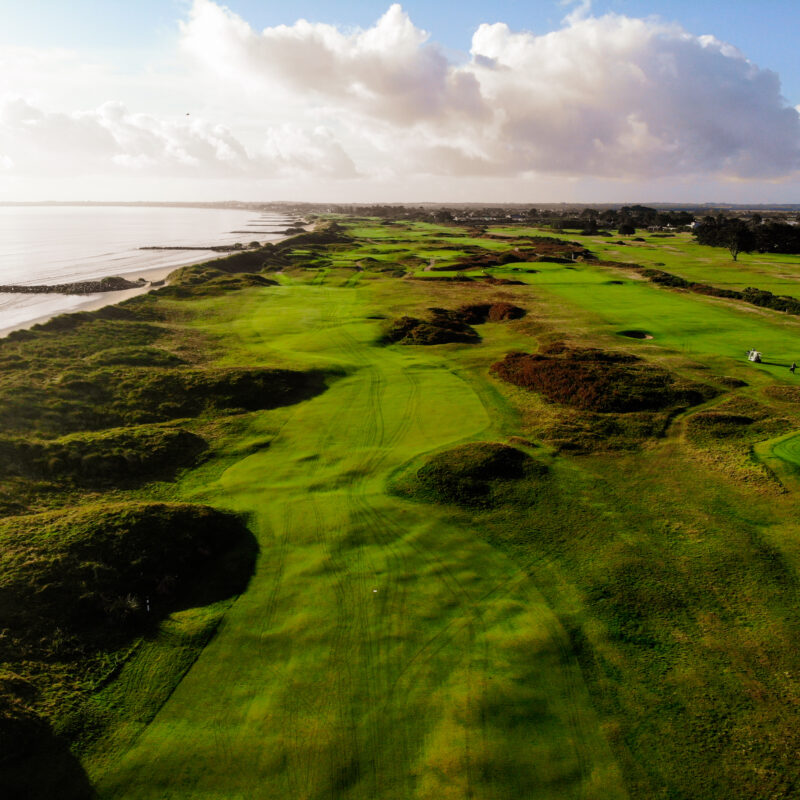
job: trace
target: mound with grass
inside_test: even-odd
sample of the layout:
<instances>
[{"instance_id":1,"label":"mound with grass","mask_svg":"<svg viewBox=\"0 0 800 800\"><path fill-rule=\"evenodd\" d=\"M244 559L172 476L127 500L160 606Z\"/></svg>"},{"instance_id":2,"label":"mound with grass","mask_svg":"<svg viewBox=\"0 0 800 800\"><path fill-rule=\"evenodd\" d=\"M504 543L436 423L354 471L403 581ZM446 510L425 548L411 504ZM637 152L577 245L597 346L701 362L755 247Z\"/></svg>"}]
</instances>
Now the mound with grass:
<instances>
[{"instance_id":1,"label":"mound with grass","mask_svg":"<svg viewBox=\"0 0 800 800\"><path fill-rule=\"evenodd\" d=\"M198 370L170 370L132 374L120 382L114 394L114 403L127 409L127 418L145 417L142 421L156 421L197 415L216 410L237 410L250 411L270 409L299 402L321 393L325 388L324 375L318 371L305 372L282 369L251 369L230 368Z\"/></svg>"},{"instance_id":2,"label":"mound with grass","mask_svg":"<svg viewBox=\"0 0 800 800\"><path fill-rule=\"evenodd\" d=\"M206 604L243 590L252 569L254 554L253 538L237 517L201 505L149 503L106 504L0 520L0 624L7 632L0 642L0 657L11 664L23 656L51 657L57 644L60 659L69 651L81 652L94 645L104 648L186 604Z\"/></svg>"},{"instance_id":3,"label":"mound with grass","mask_svg":"<svg viewBox=\"0 0 800 800\"><path fill-rule=\"evenodd\" d=\"M476 331L469 325L460 312L437 308L430 308L430 317L426 320L406 316L399 318L392 323L385 335L385 341L392 343L423 345L431 345L449 343L468 343L473 344L479 342L480 338Z\"/></svg>"},{"instance_id":4,"label":"mound with grass","mask_svg":"<svg viewBox=\"0 0 800 800\"><path fill-rule=\"evenodd\" d=\"M151 369L106 367L92 372L67 370L48 380L20 384L12 383L0 389L0 424L8 433L25 434L35 432L44 438L80 431L93 431L124 426L160 422L218 411L238 412L268 409L292 404L317 395L325 389L324 375L317 371L305 372L281 369Z\"/></svg>"},{"instance_id":5,"label":"mound with grass","mask_svg":"<svg viewBox=\"0 0 800 800\"><path fill-rule=\"evenodd\" d=\"M185 363L181 358L167 351L153 347L113 347L93 354L86 359L87 363L96 366L109 366L113 365L134 366L163 367L179 366Z\"/></svg>"},{"instance_id":6,"label":"mound with grass","mask_svg":"<svg viewBox=\"0 0 800 800\"><path fill-rule=\"evenodd\" d=\"M207 262L182 268L170 274L168 285L158 290L159 296L180 299L207 296L245 288L272 286L277 285L276 281L258 273L267 267L260 251L239 254L244 257L258 255L258 259L253 261L248 270L248 263L239 264L239 269L225 268L225 260Z\"/></svg>"},{"instance_id":7,"label":"mound with grass","mask_svg":"<svg viewBox=\"0 0 800 800\"><path fill-rule=\"evenodd\" d=\"M133 640L156 631L158 622L175 610L210 604L244 591L253 570L257 548L254 537L237 517L202 505L134 502L96 505L2 520L0 524L0 656L4 666L0 673L0 794L4 797L43 797L88 798L96 796L66 743L83 735L101 735L103 722L82 705L87 695L112 676L108 669L125 658Z\"/></svg>"},{"instance_id":8,"label":"mound with grass","mask_svg":"<svg viewBox=\"0 0 800 800\"><path fill-rule=\"evenodd\" d=\"M518 319L525 315L525 310L512 304L505 302L496 302L498 303L475 304L462 306L458 311L464 321L472 325L488 322L497 322Z\"/></svg>"},{"instance_id":9,"label":"mound with grass","mask_svg":"<svg viewBox=\"0 0 800 800\"><path fill-rule=\"evenodd\" d=\"M605 413L623 413L661 410L695 405L714 396L717 391L704 385L681 380L666 370L628 354L591 348L575 348L556 344L537 354L510 353L503 360L492 365L491 371L504 381L539 393L552 402L587 411Z\"/></svg>"},{"instance_id":10,"label":"mound with grass","mask_svg":"<svg viewBox=\"0 0 800 800\"><path fill-rule=\"evenodd\" d=\"M0 438L0 475L59 481L68 481L85 486L102 486L171 478L179 468L191 465L206 448L206 443L201 437L182 429L151 426L140 426L128 428L115 429L102 433L81 433L48 441L29 439Z\"/></svg>"},{"instance_id":11,"label":"mound with grass","mask_svg":"<svg viewBox=\"0 0 800 800\"><path fill-rule=\"evenodd\" d=\"M547 473L547 468L523 451L505 444L486 442L478 442L459 446L431 456L417 472L400 487L401 492L426 501L470 507L490 507L507 502L524 503L541 485Z\"/></svg>"},{"instance_id":12,"label":"mound with grass","mask_svg":"<svg viewBox=\"0 0 800 800\"><path fill-rule=\"evenodd\" d=\"M764 389L764 393L770 398L784 403L795 404L800 404L800 387L781 385L770 385Z\"/></svg>"}]
</instances>

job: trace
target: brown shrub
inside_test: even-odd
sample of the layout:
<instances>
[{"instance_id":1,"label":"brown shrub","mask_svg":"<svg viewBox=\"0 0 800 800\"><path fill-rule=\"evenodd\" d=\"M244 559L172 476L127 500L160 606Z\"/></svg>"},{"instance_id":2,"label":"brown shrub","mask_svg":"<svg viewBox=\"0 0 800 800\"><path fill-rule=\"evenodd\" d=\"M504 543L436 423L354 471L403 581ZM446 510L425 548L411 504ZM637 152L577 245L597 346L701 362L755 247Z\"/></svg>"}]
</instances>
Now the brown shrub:
<instances>
[{"instance_id":1,"label":"brown shrub","mask_svg":"<svg viewBox=\"0 0 800 800\"><path fill-rule=\"evenodd\" d=\"M428 345L448 343L476 343L481 340L477 333L465 320L463 315L459 312L438 308L430 308L430 320L422 320L417 318L405 316L398 319L393 322L384 337L386 341L393 343Z\"/></svg>"},{"instance_id":2,"label":"brown shrub","mask_svg":"<svg viewBox=\"0 0 800 800\"><path fill-rule=\"evenodd\" d=\"M556 343L539 354L511 353L491 368L502 380L541 393L550 401L589 411L605 413L625 413L641 411L652 411L697 404L714 395L715 390L699 384L680 383L667 371L646 363L631 355L587 348L579 349Z\"/></svg>"},{"instance_id":3,"label":"brown shrub","mask_svg":"<svg viewBox=\"0 0 800 800\"><path fill-rule=\"evenodd\" d=\"M526 313L524 309L506 302L501 302L492 304L474 304L461 307L457 312L464 320L470 324L480 324L488 321L495 322L516 319L523 317Z\"/></svg>"}]
</instances>

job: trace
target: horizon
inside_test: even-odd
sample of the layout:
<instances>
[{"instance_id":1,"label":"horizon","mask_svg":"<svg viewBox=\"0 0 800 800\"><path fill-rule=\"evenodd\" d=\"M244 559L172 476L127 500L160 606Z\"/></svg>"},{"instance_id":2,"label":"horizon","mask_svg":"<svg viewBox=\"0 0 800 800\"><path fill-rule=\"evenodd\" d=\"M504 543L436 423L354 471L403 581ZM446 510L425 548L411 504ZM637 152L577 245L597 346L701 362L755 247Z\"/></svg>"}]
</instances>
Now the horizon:
<instances>
[{"instance_id":1,"label":"horizon","mask_svg":"<svg viewBox=\"0 0 800 800\"><path fill-rule=\"evenodd\" d=\"M263 199L247 200L229 198L205 201L191 200L82 200L78 199L56 200L49 199L29 200L0 200L0 207L27 206L84 206L89 205L112 206L138 206L223 207L233 205L247 206L298 205L323 206L351 206L368 208L397 206L404 207L421 207L428 206L457 208L469 206L484 207L555 207L559 206L574 207L600 207L615 208L629 206L637 206L658 208L665 207L681 209L713 208L729 208L746 210L755 209L775 210L784 209L792 210L800 209L800 202L770 203L736 203L721 201L683 202L679 201L633 200L613 202L525 201L438 201L413 200L409 201L390 200L373 202L341 200L267 200Z\"/></svg>"}]
</instances>

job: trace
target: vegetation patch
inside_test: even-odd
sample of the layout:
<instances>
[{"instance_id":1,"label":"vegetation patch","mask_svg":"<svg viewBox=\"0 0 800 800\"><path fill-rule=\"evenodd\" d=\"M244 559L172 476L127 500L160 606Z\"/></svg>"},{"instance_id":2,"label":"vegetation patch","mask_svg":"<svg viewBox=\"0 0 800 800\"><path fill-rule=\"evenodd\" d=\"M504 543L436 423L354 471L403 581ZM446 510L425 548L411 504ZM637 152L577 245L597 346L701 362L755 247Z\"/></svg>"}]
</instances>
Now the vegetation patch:
<instances>
[{"instance_id":1,"label":"vegetation patch","mask_svg":"<svg viewBox=\"0 0 800 800\"><path fill-rule=\"evenodd\" d=\"M153 347L113 347L93 354L86 359L86 363L96 366L109 366L114 365L160 367L171 367L181 365L185 363L180 357L165 350Z\"/></svg>"},{"instance_id":2,"label":"vegetation patch","mask_svg":"<svg viewBox=\"0 0 800 800\"><path fill-rule=\"evenodd\" d=\"M43 658L77 656L88 646L107 647L187 603L204 604L242 591L253 568L254 547L251 535L237 517L203 506L185 504L121 503L0 520L0 625L9 632L0 642L0 657L9 663L33 656ZM221 567L227 553L236 553L232 561Z\"/></svg>"},{"instance_id":3,"label":"vegetation patch","mask_svg":"<svg viewBox=\"0 0 800 800\"><path fill-rule=\"evenodd\" d=\"M157 291L161 296L179 299L208 296L225 292L255 287L262 287L278 285L276 281L255 272L233 272L213 266L216 262L208 262L203 264L185 267L170 275L170 284ZM259 269L264 265L260 264Z\"/></svg>"},{"instance_id":4,"label":"vegetation patch","mask_svg":"<svg viewBox=\"0 0 800 800\"><path fill-rule=\"evenodd\" d=\"M708 465L723 472L736 480L773 489L777 488L777 482L774 476L754 454L753 447L758 442L775 437L792 430L797 423L774 414L772 410L752 398L737 396L728 399L710 409L693 414L685 421L686 439L694 448L695 456Z\"/></svg>"},{"instance_id":5,"label":"vegetation patch","mask_svg":"<svg viewBox=\"0 0 800 800\"><path fill-rule=\"evenodd\" d=\"M399 492L426 501L470 507L491 507L503 502L524 501L529 504L542 485L548 471L546 466L523 451L505 444L486 442L478 442L459 446L431 456L414 474L397 485Z\"/></svg>"},{"instance_id":6,"label":"vegetation patch","mask_svg":"<svg viewBox=\"0 0 800 800\"><path fill-rule=\"evenodd\" d=\"M709 386L682 381L667 371L631 355L591 348L572 348L558 343L537 354L510 353L503 360L492 365L492 372L505 381L541 394L550 401L588 411L606 413L622 413L659 410L695 405L714 396L717 392Z\"/></svg>"},{"instance_id":7,"label":"vegetation patch","mask_svg":"<svg viewBox=\"0 0 800 800\"><path fill-rule=\"evenodd\" d=\"M69 370L37 385L13 386L0 390L0 423L6 431L20 434L35 432L46 437L81 431L88 431L158 422L224 410L229 412L268 409L296 403L319 394L325 389L324 375L317 371L304 372L280 369L152 369L134 368L123 370L107 367L89 373Z\"/></svg>"},{"instance_id":8,"label":"vegetation patch","mask_svg":"<svg viewBox=\"0 0 800 800\"><path fill-rule=\"evenodd\" d=\"M468 343L473 344L480 341L480 337L467 321L461 312L438 308L431 308L428 320L405 316L394 321L388 329L384 337L385 341L392 343L423 345L431 345L449 343Z\"/></svg>"},{"instance_id":9,"label":"vegetation patch","mask_svg":"<svg viewBox=\"0 0 800 800\"><path fill-rule=\"evenodd\" d=\"M206 443L201 437L182 429L151 426L141 426L111 430L103 433L80 433L49 441L0 438L0 476L16 476L60 482L70 481L80 485L102 486L171 478L179 468L191 465L206 448Z\"/></svg>"},{"instance_id":10,"label":"vegetation patch","mask_svg":"<svg viewBox=\"0 0 800 800\"><path fill-rule=\"evenodd\" d=\"M793 404L800 404L800 387L781 385L770 385L764 389L764 394L770 398L781 402Z\"/></svg>"},{"instance_id":11,"label":"vegetation patch","mask_svg":"<svg viewBox=\"0 0 800 800\"><path fill-rule=\"evenodd\" d=\"M79 508L0 521L0 660L5 665L0 674L0 788L13 797L92 797L85 776L57 731L74 741L99 722L86 714L83 704L96 686L112 677L117 665L123 662L132 642L155 631L159 622L175 610L213 603L243 591L253 571L257 549L254 538L238 517L200 505L149 503L90 504Z\"/></svg>"},{"instance_id":12,"label":"vegetation patch","mask_svg":"<svg viewBox=\"0 0 800 800\"><path fill-rule=\"evenodd\" d=\"M522 318L526 312L524 309L506 302L500 302L491 304L476 304L463 306L457 311L466 323L473 325L487 322L498 322Z\"/></svg>"}]
</instances>

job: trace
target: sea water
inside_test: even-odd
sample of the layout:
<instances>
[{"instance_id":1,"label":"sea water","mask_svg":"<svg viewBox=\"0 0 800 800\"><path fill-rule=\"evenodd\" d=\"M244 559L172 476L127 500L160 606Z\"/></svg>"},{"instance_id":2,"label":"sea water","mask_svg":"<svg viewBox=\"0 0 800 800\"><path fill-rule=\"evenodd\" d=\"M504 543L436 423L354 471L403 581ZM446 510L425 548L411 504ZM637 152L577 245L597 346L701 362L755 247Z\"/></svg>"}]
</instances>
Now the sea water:
<instances>
[{"instance_id":1,"label":"sea water","mask_svg":"<svg viewBox=\"0 0 800 800\"><path fill-rule=\"evenodd\" d=\"M77 206L0 206L0 285L19 284L33 285L70 283L110 276L121 276L134 280L158 269L164 270L217 257L211 250L141 250L145 247L216 246L255 241L266 242L278 238L289 222L286 216L234 209L128 206ZM0 293L0 333L104 300L114 302L115 292L95 295L21 294Z\"/></svg>"}]
</instances>

